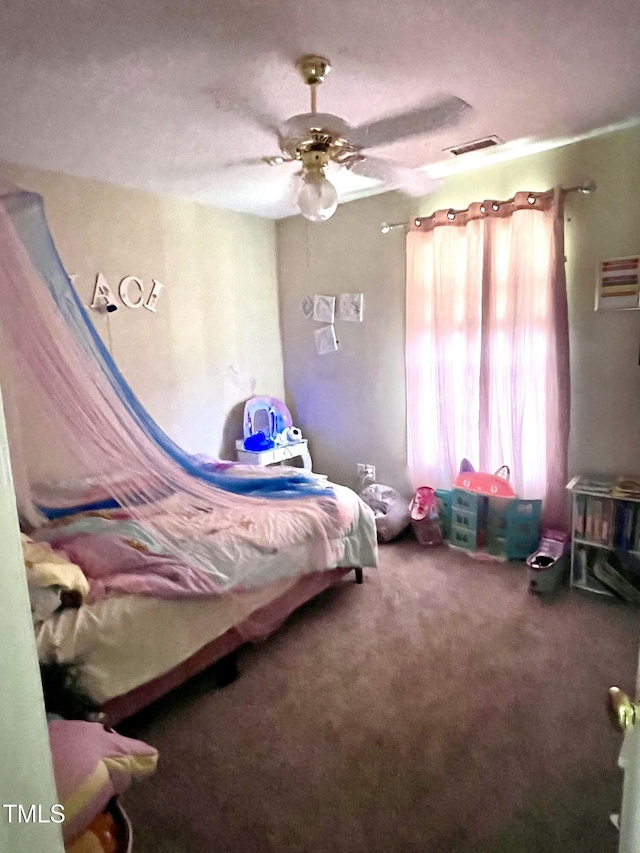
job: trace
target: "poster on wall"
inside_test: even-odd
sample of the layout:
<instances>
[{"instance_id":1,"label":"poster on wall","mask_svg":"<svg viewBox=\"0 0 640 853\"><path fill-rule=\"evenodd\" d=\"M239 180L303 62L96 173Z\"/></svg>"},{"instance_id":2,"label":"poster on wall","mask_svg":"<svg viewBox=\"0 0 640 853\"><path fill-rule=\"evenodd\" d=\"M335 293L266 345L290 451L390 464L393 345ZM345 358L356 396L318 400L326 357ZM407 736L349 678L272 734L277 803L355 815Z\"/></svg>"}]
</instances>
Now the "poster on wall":
<instances>
[{"instance_id":1,"label":"poster on wall","mask_svg":"<svg viewBox=\"0 0 640 853\"><path fill-rule=\"evenodd\" d=\"M599 263L595 307L597 311L624 310L640 310L640 296L639 267L640 256L630 256L632 257L609 259Z\"/></svg>"}]
</instances>

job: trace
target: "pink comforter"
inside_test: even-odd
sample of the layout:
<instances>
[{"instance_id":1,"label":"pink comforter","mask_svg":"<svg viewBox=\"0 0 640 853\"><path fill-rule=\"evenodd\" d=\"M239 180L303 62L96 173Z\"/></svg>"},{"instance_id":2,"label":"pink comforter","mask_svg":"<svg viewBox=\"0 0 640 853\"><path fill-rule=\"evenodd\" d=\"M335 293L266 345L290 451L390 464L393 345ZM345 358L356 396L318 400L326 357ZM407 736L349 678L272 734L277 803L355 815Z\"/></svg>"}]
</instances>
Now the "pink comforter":
<instances>
[{"instance_id":1,"label":"pink comforter","mask_svg":"<svg viewBox=\"0 0 640 853\"><path fill-rule=\"evenodd\" d=\"M80 566L89 581L90 591L87 601L91 603L113 594L139 594L172 599L217 594L221 591L212 576L175 556L154 554L143 548L132 545L131 541L117 535L80 534L62 535L48 539L54 550L62 551L73 562Z\"/></svg>"}]
</instances>

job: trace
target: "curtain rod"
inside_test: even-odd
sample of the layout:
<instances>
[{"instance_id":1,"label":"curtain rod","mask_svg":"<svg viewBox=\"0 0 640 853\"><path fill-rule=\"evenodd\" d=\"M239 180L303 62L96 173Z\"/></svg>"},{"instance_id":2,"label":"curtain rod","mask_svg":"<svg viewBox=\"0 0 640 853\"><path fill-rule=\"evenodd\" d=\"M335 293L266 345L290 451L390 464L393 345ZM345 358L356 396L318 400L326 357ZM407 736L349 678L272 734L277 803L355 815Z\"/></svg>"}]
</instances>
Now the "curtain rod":
<instances>
[{"instance_id":1,"label":"curtain rod","mask_svg":"<svg viewBox=\"0 0 640 853\"><path fill-rule=\"evenodd\" d=\"M590 194L596 191L597 187L596 181L592 180L579 185L574 186L567 188L562 188L565 194L576 192L584 194ZM381 232L384 234L391 232L393 230L401 228L405 229L409 227L407 222L397 223L390 223L384 222L381 226ZM549 195L554 190L550 190L542 193L532 193L532 195L541 196ZM511 203L514 199L510 199L506 201L493 202L499 205ZM422 219L427 219L428 217L416 217L416 225ZM456 213L461 211L452 211Z\"/></svg>"}]
</instances>

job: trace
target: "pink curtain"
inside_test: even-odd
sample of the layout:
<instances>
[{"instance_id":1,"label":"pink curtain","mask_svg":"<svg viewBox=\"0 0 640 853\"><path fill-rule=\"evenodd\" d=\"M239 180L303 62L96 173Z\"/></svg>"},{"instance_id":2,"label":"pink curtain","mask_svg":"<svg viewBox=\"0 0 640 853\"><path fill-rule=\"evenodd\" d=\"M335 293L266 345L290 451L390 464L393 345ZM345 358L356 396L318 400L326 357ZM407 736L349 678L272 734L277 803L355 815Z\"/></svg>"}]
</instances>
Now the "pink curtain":
<instances>
[{"instance_id":1,"label":"pink curtain","mask_svg":"<svg viewBox=\"0 0 640 853\"><path fill-rule=\"evenodd\" d=\"M414 485L450 488L463 456L471 459L477 470L492 471L507 463L516 493L524 499L543 498L545 525L565 525L570 392L568 323L564 255L563 193L559 190L544 194L519 193L510 203L483 202L472 205L464 212L441 211L412 225L407 238L407 329L406 344L407 384L408 463Z\"/></svg>"}]
</instances>

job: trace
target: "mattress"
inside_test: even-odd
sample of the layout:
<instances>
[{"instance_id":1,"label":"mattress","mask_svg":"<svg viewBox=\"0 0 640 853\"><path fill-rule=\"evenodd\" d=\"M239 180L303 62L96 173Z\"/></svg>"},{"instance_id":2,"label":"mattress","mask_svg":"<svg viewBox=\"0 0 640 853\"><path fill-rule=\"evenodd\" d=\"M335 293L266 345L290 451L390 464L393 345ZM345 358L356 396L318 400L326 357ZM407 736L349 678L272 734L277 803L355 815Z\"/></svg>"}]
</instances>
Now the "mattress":
<instances>
[{"instance_id":1,"label":"mattress","mask_svg":"<svg viewBox=\"0 0 640 853\"><path fill-rule=\"evenodd\" d=\"M286 562L286 576L242 593L229 593L212 597L175 600L158 599L149 596L123 595L106 598L76 609L58 611L35 628L39 659L52 657L61 662L79 658L82 662L84 687L100 705L162 675L197 653L203 647L293 589L301 575L312 571L309 554L314 545L312 541L306 548L300 545L282 550L281 559ZM353 518L350 528L338 539L332 541L333 562L326 569L341 567L375 567L377 563L377 546L373 513L350 489L334 485L336 498L352 510Z\"/></svg>"}]
</instances>

